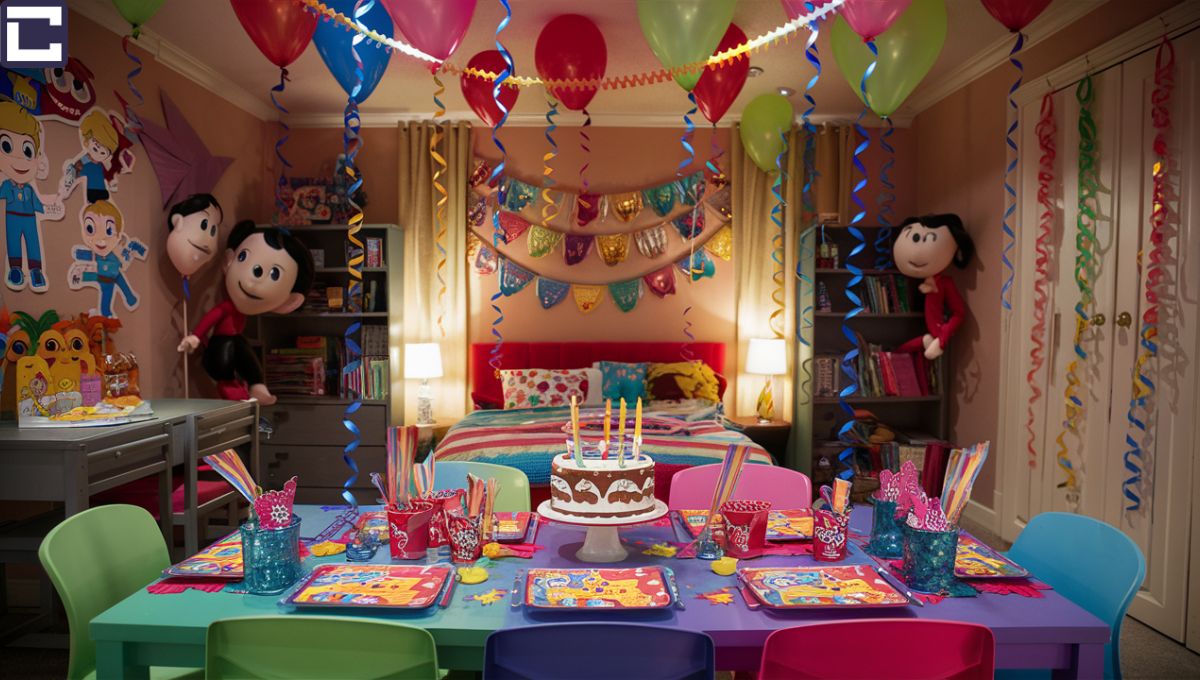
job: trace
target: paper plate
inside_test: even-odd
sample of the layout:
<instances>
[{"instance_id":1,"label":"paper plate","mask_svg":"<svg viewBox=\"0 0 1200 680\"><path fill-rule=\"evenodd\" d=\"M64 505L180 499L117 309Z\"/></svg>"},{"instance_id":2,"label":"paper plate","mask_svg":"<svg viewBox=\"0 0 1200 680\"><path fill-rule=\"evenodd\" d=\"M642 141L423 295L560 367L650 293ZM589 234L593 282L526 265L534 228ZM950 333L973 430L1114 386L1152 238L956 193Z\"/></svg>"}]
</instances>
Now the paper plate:
<instances>
[{"instance_id":1,"label":"paper plate","mask_svg":"<svg viewBox=\"0 0 1200 680\"><path fill-rule=\"evenodd\" d=\"M830 566L764 568L746 568L738 570L739 578L765 607L779 609L873 608L907 606L909 599L878 572L872 565L838 565Z\"/></svg>"},{"instance_id":2,"label":"paper plate","mask_svg":"<svg viewBox=\"0 0 1200 680\"><path fill-rule=\"evenodd\" d=\"M280 603L301 608L340 608L405 610L426 609L437 602L451 575L450 566L426 567L411 565L363 564L326 564L316 567L295 590Z\"/></svg>"},{"instance_id":3,"label":"paper plate","mask_svg":"<svg viewBox=\"0 0 1200 680\"><path fill-rule=\"evenodd\" d=\"M164 570L163 575L170 577L205 578L239 580L244 578L241 539L238 531L230 534L191 557Z\"/></svg>"},{"instance_id":4,"label":"paper plate","mask_svg":"<svg viewBox=\"0 0 1200 680\"><path fill-rule=\"evenodd\" d=\"M529 607L552 610L594 610L598 609L621 610L659 609L673 606L666 576L660 568L651 566L635 568L579 568L557 569L549 568L531 569L526 573L524 604Z\"/></svg>"},{"instance_id":5,"label":"paper plate","mask_svg":"<svg viewBox=\"0 0 1200 680\"><path fill-rule=\"evenodd\" d=\"M1028 570L1018 565L968 534L960 532L955 564L955 576L965 579L1010 578L1021 578L1029 576Z\"/></svg>"}]
</instances>

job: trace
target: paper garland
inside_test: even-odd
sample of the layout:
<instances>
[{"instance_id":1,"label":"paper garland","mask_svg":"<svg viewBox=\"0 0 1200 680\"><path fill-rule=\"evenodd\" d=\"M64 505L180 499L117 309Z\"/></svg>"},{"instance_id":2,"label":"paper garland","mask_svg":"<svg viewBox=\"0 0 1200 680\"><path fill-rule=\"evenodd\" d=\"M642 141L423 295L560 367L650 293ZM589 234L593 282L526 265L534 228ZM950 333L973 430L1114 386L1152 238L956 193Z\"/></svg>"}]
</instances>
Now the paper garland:
<instances>
[{"instance_id":1,"label":"paper garland","mask_svg":"<svg viewBox=\"0 0 1200 680\"><path fill-rule=\"evenodd\" d=\"M582 261L590 251L594 238L590 235L581 235L569 234L565 236L564 253L564 259L567 265L575 265Z\"/></svg>"},{"instance_id":2,"label":"paper garland","mask_svg":"<svg viewBox=\"0 0 1200 680\"><path fill-rule=\"evenodd\" d=\"M603 261L609 266L614 266L623 262L627 257L629 252L630 236L626 234L612 234L596 236L597 249Z\"/></svg>"},{"instance_id":3,"label":"paper garland","mask_svg":"<svg viewBox=\"0 0 1200 680\"><path fill-rule=\"evenodd\" d=\"M609 292L618 308L624 312L629 312L636 306L642 295L642 279L634 279L629 281L619 282L615 282L608 285Z\"/></svg>"},{"instance_id":4,"label":"paper garland","mask_svg":"<svg viewBox=\"0 0 1200 680\"><path fill-rule=\"evenodd\" d=\"M534 225L530 228L527 242L529 255L536 258L544 257L549 254L562 240L563 234L547 229L541 225Z\"/></svg>"},{"instance_id":5,"label":"paper garland","mask_svg":"<svg viewBox=\"0 0 1200 680\"><path fill-rule=\"evenodd\" d=\"M647 259L653 259L661 256L666 253L667 241L667 231L663 225L658 225L639 232L634 235L635 245L640 253Z\"/></svg>"},{"instance_id":6,"label":"paper garland","mask_svg":"<svg viewBox=\"0 0 1200 680\"><path fill-rule=\"evenodd\" d=\"M570 284L549 279L538 277L536 285L536 292L543 309L549 309L555 306L563 300L571 290Z\"/></svg>"},{"instance_id":7,"label":"paper garland","mask_svg":"<svg viewBox=\"0 0 1200 680\"><path fill-rule=\"evenodd\" d=\"M573 285L572 291L575 302L578 309L581 313L588 313L594 310L603 299L604 287L595 285Z\"/></svg>"},{"instance_id":8,"label":"paper garland","mask_svg":"<svg viewBox=\"0 0 1200 680\"><path fill-rule=\"evenodd\" d=\"M715 233L705 245L705 249L709 252L725 261L731 261L733 253L733 232L732 225L727 224Z\"/></svg>"},{"instance_id":9,"label":"paper garland","mask_svg":"<svg viewBox=\"0 0 1200 680\"><path fill-rule=\"evenodd\" d=\"M534 279L534 273L514 263L506 258L501 258L499 262L500 292L505 296L510 296L524 289Z\"/></svg>"}]
</instances>

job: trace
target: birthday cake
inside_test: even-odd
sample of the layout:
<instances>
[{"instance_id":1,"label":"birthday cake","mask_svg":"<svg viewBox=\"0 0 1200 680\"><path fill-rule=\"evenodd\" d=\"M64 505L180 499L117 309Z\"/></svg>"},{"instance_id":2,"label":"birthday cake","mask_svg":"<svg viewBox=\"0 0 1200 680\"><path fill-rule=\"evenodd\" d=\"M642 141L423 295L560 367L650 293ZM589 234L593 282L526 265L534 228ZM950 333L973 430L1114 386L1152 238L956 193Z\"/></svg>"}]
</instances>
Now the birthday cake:
<instances>
[{"instance_id":1,"label":"birthday cake","mask_svg":"<svg viewBox=\"0 0 1200 680\"><path fill-rule=\"evenodd\" d=\"M615 456L606 459L587 458L580 464L567 452L553 459L550 482L551 490L550 507L561 514L586 518L612 518L629 517L651 512L655 507L654 482L654 461L647 456L626 457L622 468Z\"/></svg>"}]
</instances>

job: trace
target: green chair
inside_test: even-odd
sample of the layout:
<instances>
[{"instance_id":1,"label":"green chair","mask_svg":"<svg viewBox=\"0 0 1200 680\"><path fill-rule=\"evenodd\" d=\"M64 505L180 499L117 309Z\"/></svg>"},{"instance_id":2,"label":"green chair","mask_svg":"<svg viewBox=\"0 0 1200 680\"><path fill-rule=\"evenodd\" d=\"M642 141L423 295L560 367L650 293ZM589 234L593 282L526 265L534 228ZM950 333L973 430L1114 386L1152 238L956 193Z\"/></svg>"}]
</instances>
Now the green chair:
<instances>
[{"instance_id":1,"label":"green chair","mask_svg":"<svg viewBox=\"0 0 1200 680\"><path fill-rule=\"evenodd\" d=\"M527 512L531 510L529 479L521 469L502 465L478 462L456 461L438 461L435 470L435 490L466 488L466 475L470 473L482 479L496 478L500 487L494 507L495 512Z\"/></svg>"},{"instance_id":2,"label":"green chair","mask_svg":"<svg viewBox=\"0 0 1200 680\"><path fill-rule=\"evenodd\" d=\"M283 615L216 620L207 628L206 677L210 679L243 678L309 678L437 680L438 674L435 643L430 633L418 627L387 621L338 617Z\"/></svg>"},{"instance_id":3,"label":"green chair","mask_svg":"<svg viewBox=\"0 0 1200 680\"><path fill-rule=\"evenodd\" d=\"M160 527L146 510L132 505L109 505L90 509L67 518L48 533L39 547L38 557L64 604L70 629L70 649L68 679L77 680L95 676L95 645L89 634L90 620L157 579L170 564L167 549ZM203 677L198 669L159 669L154 672L154 678L181 677Z\"/></svg>"}]
</instances>

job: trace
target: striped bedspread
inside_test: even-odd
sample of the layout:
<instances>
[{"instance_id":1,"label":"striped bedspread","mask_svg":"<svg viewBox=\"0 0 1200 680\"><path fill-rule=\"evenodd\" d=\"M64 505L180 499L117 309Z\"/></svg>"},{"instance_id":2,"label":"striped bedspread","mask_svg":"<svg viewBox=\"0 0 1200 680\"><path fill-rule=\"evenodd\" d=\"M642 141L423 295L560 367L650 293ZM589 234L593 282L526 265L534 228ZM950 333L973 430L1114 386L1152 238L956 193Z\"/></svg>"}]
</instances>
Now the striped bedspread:
<instances>
[{"instance_id":1,"label":"striped bedspread","mask_svg":"<svg viewBox=\"0 0 1200 680\"><path fill-rule=\"evenodd\" d=\"M525 472L532 485L548 485L552 458L564 452L568 435L569 408L540 408L513 410L486 410L472 412L449 430L434 454L437 461L476 461L515 467ZM752 447L750 462L770 464L772 460L766 451L739 432L727 429L714 419L692 419L688 417L647 412L643 420L643 450L661 466L675 468L722 462L729 444L740 443ZM586 439L600 438L602 409L585 409L581 415L581 428Z\"/></svg>"}]
</instances>

